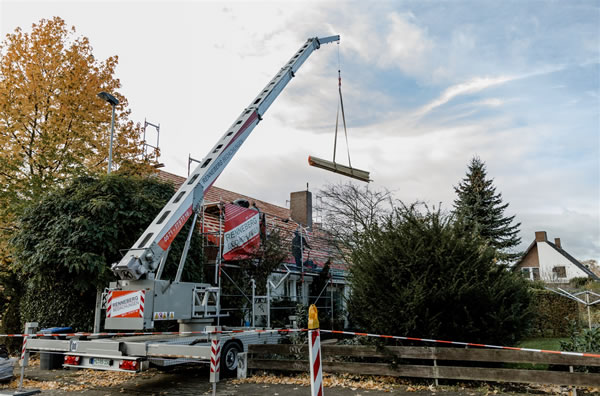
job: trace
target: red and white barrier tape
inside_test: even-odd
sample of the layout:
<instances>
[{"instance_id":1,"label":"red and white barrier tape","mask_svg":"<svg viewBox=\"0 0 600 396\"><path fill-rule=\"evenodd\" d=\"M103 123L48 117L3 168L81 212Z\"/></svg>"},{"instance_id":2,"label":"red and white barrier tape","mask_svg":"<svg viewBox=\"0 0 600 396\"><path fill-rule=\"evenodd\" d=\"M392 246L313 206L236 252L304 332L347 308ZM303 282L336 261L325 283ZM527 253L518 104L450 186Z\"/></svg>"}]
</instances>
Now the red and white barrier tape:
<instances>
[{"instance_id":1,"label":"red and white barrier tape","mask_svg":"<svg viewBox=\"0 0 600 396\"><path fill-rule=\"evenodd\" d=\"M205 331L164 332L112 332L90 333L85 332L67 333L45 333L23 334L0 334L0 338L3 337L80 337L84 336L89 337L122 336L139 336L162 335L209 335L214 334L231 335L245 333L282 333L303 332L308 330L306 329L253 329L251 330L233 330L213 331L209 332Z\"/></svg>"},{"instance_id":2,"label":"red and white barrier tape","mask_svg":"<svg viewBox=\"0 0 600 396\"><path fill-rule=\"evenodd\" d=\"M282 333L305 332L309 330L305 329L261 329L241 330L228 330L208 332L204 331L162 332L112 332L90 333L83 332L50 334L46 333L24 334L0 334L0 337L80 337L84 336L89 337L110 337L133 336L170 335L209 335L213 334L232 335L246 333ZM368 333L320 329L322 333L338 334L356 336L361 336L410 341L414 341L476 347L544 353L600 358L600 354L547 350L530 348L512 347L486 344L441 340L400 336L383 335Z\"/></svg>"},{"instance_id":3,"label":"red and white barrier tape","mask_svg":"<svg viewBox=\"0 0 600 396\"><path fill-rule=\"evenodd\" d=\"M366 333L330 330L321 330L321 332L335 334L339 334L371 337L391 339L437 343L467 346L471 346L496 349L501 349L522 351L557 354L600 358L600 354L573 352L560 351L526 348L501 346L485 344L450 341L421 338L397 336L382 335Z\"/></svg>"}]
</instances>

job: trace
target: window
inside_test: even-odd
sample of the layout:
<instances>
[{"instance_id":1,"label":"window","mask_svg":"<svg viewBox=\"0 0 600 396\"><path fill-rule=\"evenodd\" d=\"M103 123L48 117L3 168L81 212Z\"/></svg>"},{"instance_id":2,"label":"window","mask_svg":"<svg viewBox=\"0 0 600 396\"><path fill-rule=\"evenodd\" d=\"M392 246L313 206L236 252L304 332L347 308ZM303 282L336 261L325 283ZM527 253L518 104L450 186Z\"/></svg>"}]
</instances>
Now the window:
<instances>
[{"instance_id":1,"label":"window","mask_svg":"<svg viewBox=\"0 0 600 396\"><path fill-rule=\"evenodd\" d=\"M553 267L552 271L554 276L555 276L558 278L566 278L566 267L564 266L555 266L557 267Z\"/></svg>"},{"instance_id":2,"label":"window","mask_svg":"<svg viewBox=\"0 0 600 396\"><path fill-rule=\"evenodd\" d=\"M526 279L533 280L539 280L540 278L539 268L531 267L523 267L522 266L521 271L522 276Z\"/></svg>"}]
</instances>

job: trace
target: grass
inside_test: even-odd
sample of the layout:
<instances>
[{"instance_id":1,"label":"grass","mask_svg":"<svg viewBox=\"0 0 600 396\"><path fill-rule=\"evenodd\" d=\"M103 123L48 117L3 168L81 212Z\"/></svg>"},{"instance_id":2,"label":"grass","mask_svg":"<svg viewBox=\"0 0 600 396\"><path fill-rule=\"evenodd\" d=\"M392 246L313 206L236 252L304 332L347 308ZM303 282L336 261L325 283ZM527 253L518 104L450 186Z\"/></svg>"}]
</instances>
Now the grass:
<instances>
[{"instance_id":1,"label":"grass","mask_svg":"<svg viewBox=\"0 0 600 396\"><path fill-rule=\"evenodd\" d=\"M566 337L564 338L536 338L524 340L520 342L517 346L523 348L541 349L548 350L553 350L560 351L560 342L569 340Z\"/></svg>"},{"instance_id":2,"label":"grass","mask_svg":"<svg viewBox=\"0 0 600 396\"><path fill-rule=\"evenodd\" d=\"M568 340L568 338L534 338L530 339L524 340L517 344L517 347L526 348L548 350L553 350L560 351L560 342ZM549 364L514 363L508 363L504 366L508 368L521 369L548 370Z\"/></svg>"}]
</instances>

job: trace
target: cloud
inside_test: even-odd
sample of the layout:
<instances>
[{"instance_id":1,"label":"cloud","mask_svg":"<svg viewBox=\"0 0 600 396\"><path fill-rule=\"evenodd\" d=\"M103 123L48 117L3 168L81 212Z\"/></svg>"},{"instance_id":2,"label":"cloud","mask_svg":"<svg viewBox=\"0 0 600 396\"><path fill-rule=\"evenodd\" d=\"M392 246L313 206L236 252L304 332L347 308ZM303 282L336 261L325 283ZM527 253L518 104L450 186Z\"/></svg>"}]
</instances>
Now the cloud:
<instances>
[{"instance_id":1,"label":"cloud","mask_svg":"<svg viewBox=\"0 0 600 396\"><path fill-rule=\"evenodd\" d=\"M435 109L449 102L457 96L475 93L486 89L495 86L509 82L519 78L518 76L499 76L497 77L476 77L466 82L451 86L443 91L437 98L418 109L414 114L417 119L421 118Z\"/></svg>"},{"instance_id":2,"label":"cloud","mask_svg":"<svg viewBox=\"0 0 600 396\"><path fill-rule=\"evenodd\" d=\"M499 107L505 104L506 100L501 99L497 98L487 98L489 99L484 99L479 101L473 102L472 105L479 106L495 107Z\"/></svg>"},{"instance_id":3,"label":"cloud","mask_svg":"<svg viewBox=\"0 0 600 396\"><path fill-rule=\"evenodd\" d=\"M434 46L432 40L428 37L425 29L417 25L415 16L411 13L401 14L395 12L388 15L389 27L389 31L386 36L384 42L385 48L381 48L378 64L382 67L394 67L399 69L408 74L412 75L421 73L429 55Z\"/></svg>"},{"instance_id":4,"label":"cloud","mask_svg":"<svg viewBox=\"0 0 600 396\"><path fill-rule=\"evenodd\" d=\"M560 238L562 247L573 256L580 261L591 259L600 260L600 236L598 224L600 223L600 217L596 214L584 213L577 211L567 210L563 210L559 213L545 212L532 212L526 211L518 213L518 220L522 222L520 237L523 239L519 249L524 251L533 240L535 231L547 231L549 240L552 241L556 238Z\"/></svg>"},{"instance_id":5,"label":"cloud","mask_svg":"<svg viewBox=\"0 0 600 396\"><path fill-rule=\"evenodd\" d=\"M452 188L465 174L467 161L475 154L480 155L513 214L523 223L522 239L529 243L534 231L544 228L551 234L562 238L568 251L578 258L600 257L598 133L598 5L555 3L540 8L534 3L516 7L510 2L348 2L343 3L319 2L308 7L303 2L271 3L244 2L222 3L199 2L151 3L142 21L135 2L112 7L94 3L70 4L61 15L92 41L97 58L120 54L118 73L136 119L161 123L161 159L170 171L185 175L188 152L200 159L237 116L308 37L341 34L342 43L323 46L302 67L217 182L221 186L285 206L289 192L304 189L308 180L314 189L338 176L306 165L307 154L331 158L337 101L337 72L339 48L352 163L357 167L371 171L375 186L387 187L408 203L418 199L450 207L455 194ZM26 26L56 11L56 2L44 2L33 8L22 2L3 2L2 29ZM110 17L123 29L108 33L101 22ZM338 143L338 156L345 154L344 140Z\"/></svg>"},{"instance_id":6,"label":"cloud","mask_svg":"<svg viewBox=\"0 0 600 396\"><path fill-rule=\"evenodd\" d=\"M330 27L331 31L341 35L342 40L340 50L344 58L362 62L365 67L373 67L377 69L398 70L409 76L427 76L429 67L428 62L430 53L435 49L435 44L425 28L415 15L408 11L400 10L395 10L391 7L382 3L375 7L362 3L351 3L348 7L328 9L323 9L319 15L313 15L315 23L320 23Z\"/></svg>"},{"instance_id":7,"label":"cloud","mask_svg":"<svg viewBox=\"0 0 600 396\"><path fill-rule=\"evenodd\" d=\"M515 81L551 73L566 69L573 65L564 65L547 65L536 70L525 73L513 75L501 75L493 77L483 77L477 76L470 79L468 81L453 85L445 89L438 97L422 106L413 114L416 119L420 119L437 108L444 105L459 96L477 93L487 89ZM488 102L488 106L494 102Z\"/></svg>"}]
</instances>

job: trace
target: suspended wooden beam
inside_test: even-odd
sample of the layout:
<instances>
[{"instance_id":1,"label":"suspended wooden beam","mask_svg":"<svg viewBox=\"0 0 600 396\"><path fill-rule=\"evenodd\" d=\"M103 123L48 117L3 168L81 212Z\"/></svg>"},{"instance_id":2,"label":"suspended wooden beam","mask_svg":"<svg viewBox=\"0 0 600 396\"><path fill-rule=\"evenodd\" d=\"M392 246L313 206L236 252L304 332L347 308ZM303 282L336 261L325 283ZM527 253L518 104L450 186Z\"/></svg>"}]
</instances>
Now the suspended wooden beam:
<instances>
[{"instance_id":1,"label":"suspended wooden beam","mask_svg":"<svg viewBox=\"0 0 600 396\"><path fill-rule=\"evenodd\" d=\"M342 165L315 157L309 155L308 159L309 165L312 166L323 169L357 179L368 183L370 180L369 176L369 172L362 170L357 169Z\"/></svg>"}]
</instances>

